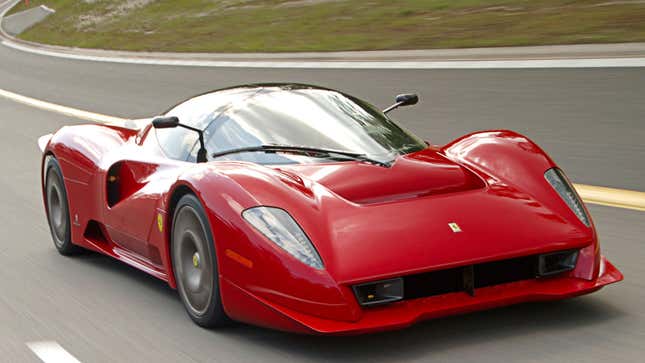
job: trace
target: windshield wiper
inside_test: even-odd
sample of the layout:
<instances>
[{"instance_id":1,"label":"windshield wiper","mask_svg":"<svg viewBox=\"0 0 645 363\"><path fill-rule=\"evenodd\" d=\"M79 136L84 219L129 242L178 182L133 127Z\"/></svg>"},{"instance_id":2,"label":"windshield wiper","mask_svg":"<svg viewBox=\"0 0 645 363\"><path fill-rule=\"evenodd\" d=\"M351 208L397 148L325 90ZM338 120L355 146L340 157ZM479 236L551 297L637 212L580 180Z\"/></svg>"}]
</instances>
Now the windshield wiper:
<instances>
[{"instance_id":1,"label":"windshield wiper","mask_svg":"<svg viewBox=\"0 0 645 363\"><path fill-rule=\"evenodd\" d=\"M384 167L390 167L392 163L384 162L370 158L364 154L338 150L319 148L301 146L279 145L269 144L265 145L232 149L214 153L210 155L215 158L231 154L250 152L262 152L273 153L280 152L305 153L315 153L329 155L329 156L336 155L352 160L360 161Z\"/></svg>"}]
</instances>

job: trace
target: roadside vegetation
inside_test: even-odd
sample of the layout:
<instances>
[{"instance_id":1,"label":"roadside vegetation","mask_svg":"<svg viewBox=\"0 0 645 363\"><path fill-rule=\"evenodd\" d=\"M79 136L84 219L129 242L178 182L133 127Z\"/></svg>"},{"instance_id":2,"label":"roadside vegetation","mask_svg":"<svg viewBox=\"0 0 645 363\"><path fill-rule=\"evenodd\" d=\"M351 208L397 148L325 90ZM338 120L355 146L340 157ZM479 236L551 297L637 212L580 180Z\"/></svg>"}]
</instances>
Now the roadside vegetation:
<instances>
[{"instance_id":1,"label":"roadside vegetation","mask_svg":"<svg viewBox=\"0 0 645 363\"><path fill-rule=\"evenodd\" d=\"M645 1L577 0L279 0L30 0L30 7L44 4L56 10L55 14L20 35L25 40L67 46L145 51L213 52L267 52L413 49L596 43L632 42L645 41ZM24 10L26 6L22 2L12 12Z\"/></svg>"}]
</instances>

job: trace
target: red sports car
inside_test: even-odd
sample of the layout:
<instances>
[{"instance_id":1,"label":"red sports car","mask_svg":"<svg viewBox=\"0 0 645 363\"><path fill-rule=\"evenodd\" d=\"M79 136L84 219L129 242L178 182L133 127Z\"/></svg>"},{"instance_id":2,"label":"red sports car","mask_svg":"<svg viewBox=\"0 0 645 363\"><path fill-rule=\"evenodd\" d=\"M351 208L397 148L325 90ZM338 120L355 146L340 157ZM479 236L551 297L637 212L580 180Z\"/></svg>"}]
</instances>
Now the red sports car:
<instances>
[{"instance_id":1,"label":"red sports car","mask_svg":"<svg viewBox=\"0 0 645 363\"><path fill-rule=\"evenodd\" d=\"M397 125L386 114L394 108L417 103L417 95L399 95L395 104L384 111L354 97L335 90L301 84L257 84L224 89L193 97L154 119L139 120L127 125L71 125L38 140L43 152L42 185L49 226L57 250L66 256L85 248L111 256L167 282L176 289L190 317L200 326L215 327L233 320L294 332L326 334L352 334L400 328L421 320L528 301L561 299L589 293L622 279L621 273L600 254L597 235L587 209L562 171L534 142L512 131L500 130L471 133L444 146L431 145Z\"/></svg>"}]
</instances>

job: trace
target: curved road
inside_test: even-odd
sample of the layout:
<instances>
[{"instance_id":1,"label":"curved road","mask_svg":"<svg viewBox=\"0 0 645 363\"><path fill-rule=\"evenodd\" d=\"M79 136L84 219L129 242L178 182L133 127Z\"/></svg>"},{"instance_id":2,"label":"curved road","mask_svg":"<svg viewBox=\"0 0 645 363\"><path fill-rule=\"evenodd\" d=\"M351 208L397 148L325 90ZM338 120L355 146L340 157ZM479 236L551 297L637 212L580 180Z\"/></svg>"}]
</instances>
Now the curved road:
<instances>
[{"instance_id":1,"label":"curved road","mask_svg":"<svg viewBox=\"0 0 645 363\"><path fill-rule=\"evenodd\" d=\"M82 122L0 99L0 167L0 185L4 195L0 221L3 238L0 247L0 356L2 361L39 362L25 342L55 340L82 362L133 361L142 362L371 361L586 362L590 361L641 362L645 354L645 240L645 213L592 205L591 211L599 230L604 253L623 271L627 280L588 296L561 302L522 305L426 322L406 330L368 336L341 338L297 336L241 325L217 331L202 330L188 320L174 291L152 277L97 254L65 259L54 251L45 220L38 183L40 158L35 139L66 124ZM0 45L0 88L35 98L105 114L127 117L149 116L182 99L207 90L236 84L266 81L292 81L313 83L344 90L384 107L401 91L418 91L422 101L417 107L402 109L395 114L402 124L435 143L444 143L464 133L480 129L509 128L527 134L545 148L576 182L645 191L645 68L497 70L335 70L225 69L133 65L72 61L24 53Z\"/></svg>"}]
</instances>

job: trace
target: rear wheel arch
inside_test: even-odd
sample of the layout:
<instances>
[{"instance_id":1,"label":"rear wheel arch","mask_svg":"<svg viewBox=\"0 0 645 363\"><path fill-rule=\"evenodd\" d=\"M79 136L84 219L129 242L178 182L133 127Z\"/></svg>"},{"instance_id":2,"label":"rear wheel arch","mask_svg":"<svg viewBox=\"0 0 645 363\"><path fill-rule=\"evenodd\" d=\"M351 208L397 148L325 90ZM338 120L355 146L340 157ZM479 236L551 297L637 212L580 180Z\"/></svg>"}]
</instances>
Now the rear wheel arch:
<instances>
[{"instance_id":1,"label":"rear wheel arch","mask_svg":"<svg viewBox=\"0 0 645 363\"><path fill-rule=\"evenodd\" d=\"M50 159L57 159L53 152L51 150L47 150L43 155L41 165L41 187L42 187L44 191L44 188L46 180L47 165Z\"/></svg>"},{"instance_id":2,"label":"rear wheel arch","mask_svg":"<svg viewBox=\"0 0 645 363\"><path fill-rule=\"evenodd\" d=\"M78 253L82 250L72 242L71 221L69 209L69 196L62 169L57 159L53 154L49 155L46 154L43 159L43 197L47 219L55 246L61 255L73 255ZM59 223L55 223L56 220L64 222ZM54 206L50 205L55 200ZM58 212L58 217L53 217ZM50 173L52 177L50 182Z\"/></svg>"},{"instance_id":3,"label":"rear wheel arch","mask_svg":"<svg viewBox=\"0 0 645 363\"><path fill-rule=\"evenodd\" d=\"M55 155L52 150L47 150L44 154L42 159L41 172L41 186L43 201L45 209L45 213L48 214L47 194L46 187L47 179L47 175L48 171L51 166L51 160L55 161L60 165L58 159ZM64 181L64 175L61 167L60 172L63 177L63 183ZM69 193L66 194L69 196Z\"/></svg>"}]
</instances>

